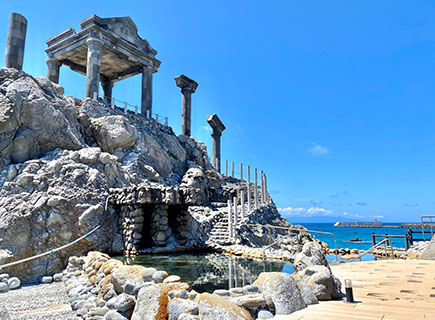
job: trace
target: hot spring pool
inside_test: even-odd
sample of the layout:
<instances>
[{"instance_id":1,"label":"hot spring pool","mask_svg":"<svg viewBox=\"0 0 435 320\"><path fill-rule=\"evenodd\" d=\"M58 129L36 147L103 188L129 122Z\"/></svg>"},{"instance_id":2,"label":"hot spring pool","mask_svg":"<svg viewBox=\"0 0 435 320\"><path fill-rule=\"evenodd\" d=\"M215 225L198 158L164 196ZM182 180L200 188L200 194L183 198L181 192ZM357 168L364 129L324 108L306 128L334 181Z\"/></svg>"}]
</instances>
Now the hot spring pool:
<instances>
[{"instance_id":1,"label":"hot spring pool","mask_svg":"<svg viewBox=\"0 0 435 320\"><path fill-rule=\"evenodd\" d=\"M205 253L203 254L182 254L160 255L143 255L132 258L128 258L121 256L115 258L129 264L135 264L166 271L170 275L176 275L180 276L182 281L190 284L193 289L199 292L212 292L217 289L226 289L248 285L255 281L261 272L279 272L294 273L293 265L289 263L276 261L262 261L213 253Z\"/></svg>"}]
</instances>

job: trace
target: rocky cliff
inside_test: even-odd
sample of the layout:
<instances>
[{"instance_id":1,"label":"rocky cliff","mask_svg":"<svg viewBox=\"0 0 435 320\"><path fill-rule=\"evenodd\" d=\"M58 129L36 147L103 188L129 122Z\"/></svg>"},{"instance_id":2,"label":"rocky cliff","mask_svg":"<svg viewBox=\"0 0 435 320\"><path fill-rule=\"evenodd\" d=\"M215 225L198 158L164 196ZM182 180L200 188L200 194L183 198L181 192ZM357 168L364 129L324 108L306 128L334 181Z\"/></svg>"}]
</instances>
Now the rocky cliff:
<instances>
[{"instance_id":1,"label":"rocky cliff","mask_svg":"<svg viewBox=\"0 0 435 320\"><path fill-rule=\"evenodd\" d=\"M236 192L237 182L229 182L212 168L205 145L191 137L175 135L171 128L133 113L124 114L122 110L91 99L82 100L71 97L63 97L63 88L42 77L33 77L15 69L2 68L0 75L0 265L46 251L68 243L101 223L101 228L92 235L79 243L49 257L18 265L7 270L11 274L17 274L25 281L36 281L42 275L55 273L64 267L70 255L84 254L90 250L111 251L124 251L127 245L143 244L143 227L156 225L154 234L150 234L152 245L167 245L166 241L159 242L163 232L168 238L176 232L179 224L189 221L186 230L180 230L175 239L175 246L200 246L205 244L210 227L216 216L221 215L225 208L213 207L213 203L224 203ZM161 190L160 194L171 194L166 190L174 190L173 196L179 199L160 203L158 207L143 209L150 203L138 201L122 207L111 192L115 190L137 190L138 186L148 192L142 196L151 199L151 190ZM134 214L139 210L152 210L151 217L164 221L171 218L171 204L176 205L178 200L180 206L177 210L183 214L163 229L154 220L144 221L148 213ZM284 222L275 212L272 216L273 223ZM132 230L124 228L130 222Z\"/></svg>"}]
</instances>

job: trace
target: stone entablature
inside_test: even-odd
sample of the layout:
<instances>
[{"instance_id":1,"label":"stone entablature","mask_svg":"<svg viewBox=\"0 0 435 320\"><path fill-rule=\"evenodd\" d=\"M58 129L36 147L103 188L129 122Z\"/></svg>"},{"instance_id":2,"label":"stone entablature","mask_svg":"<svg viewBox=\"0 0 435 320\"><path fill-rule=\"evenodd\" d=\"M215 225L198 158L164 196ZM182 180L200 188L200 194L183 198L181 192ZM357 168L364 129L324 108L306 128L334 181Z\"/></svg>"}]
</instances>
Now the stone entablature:
<instances>
[{"instance_id":1,"label":"stone entablature","mask_svg":"<svg viewBox=\"0 0 435 320\"><path fill-rule=\"evenodd\" d=\"M161 62L155 58L157 51L151 47L149 43L138 35L137 27L130 17L103 18L93 15L80 22L81 28L79 32L69 28L46 41L48 47L45 51L48 55L47 63L48 67L47 76L51 81L58 83L59 79L59 70L61 65L67 65L73 70L87 76L85 97L93 98L95 91L98 95L98 85L100 80L104 91L103 95L106 99L111 97L111 92L114 82L139 74L143 75L142 88L142 114L152 110L152 74L158 71Z\"/></svg>"},{"instance_id":2,"label":"stone entablature","mask_svg":"<svg viewBox=\"0 0 435 320\"><path fill-rule=\"evenodd\" d=\"M110 189L109 192L111 195L110 202L117 205L124 205L147 204L157 205L161 204L170 205L204 205L200 199L201 190L198 188L182 187L184 186L176 187L162 187L140 186L134 186L136 187L118 188Z\"/></svg>"}]
</instances>

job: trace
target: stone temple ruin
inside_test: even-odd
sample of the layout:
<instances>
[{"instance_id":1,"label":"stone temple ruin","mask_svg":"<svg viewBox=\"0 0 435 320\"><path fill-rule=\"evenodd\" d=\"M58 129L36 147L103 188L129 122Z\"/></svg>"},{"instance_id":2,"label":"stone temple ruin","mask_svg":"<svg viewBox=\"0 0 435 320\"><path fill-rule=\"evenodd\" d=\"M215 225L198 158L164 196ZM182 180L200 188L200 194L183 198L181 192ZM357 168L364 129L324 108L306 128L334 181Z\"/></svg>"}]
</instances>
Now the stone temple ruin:
<instances>
[{"instance_id":1,"label":"stone temple ruin","mask_svg":"<svg viewBox=\"0 0 435 320\"><path fill-rule=\"evenodd\" d=\"M86 82L85 97L93 98L95 93L98 97L100 80L103 90L103 98L109 101L112 96L112 88L116 82L138 74L142 74L141 114L146 115L147 111L152 112L152 90L153 74L158 71L161 62L155 58L157 51L144 39L140 37L136 26L130 17L110 18L103 18L93 15L80 22L81 28L79 32L69 28L47 40L47 78L55 83L59 82L60 66L65 65L86 76Z\"/></svg>"},{"instance_id":2,"label":"stone temple ruin","mask_svg":"<svg viewBox=\"0 0 435 320\"><path fill-rule=\"evenodd\" d=\"M47 78L36 78L7 68L2 76L24 84L15 89L6 82L4 92L11 90L11 95L21 95L20 88L28 87L35 93L30 97L44 97L21 104L16 108L26 108L31 121L42 121L44 125L34 127L14 122L10 125L10 133L1 133L5 143L13 146L0 152L0 164L8 167L5 178L0 177L0 185L7 179L15 179L21 167L14 164L39 159L44 156L59 157L57 168L61 168L64 182L62 188L75 189L87 196L92 189L94 199L87 204L85 200L73 197L63 206L69 208L62 212L48 204L43 214L51 221L83 208L85 216L92 212L98 217L103 212L104 202L108 204L108 215L101 221L109 223L104 237L111 239L108 244L97 243L96 247L102 246L112 252L134 253L145 249L208 248L213 244L232 244L237 237L237 228L247 221L253 222L282 221L267 191L265 176L261 173L261 187L257 182L257 170L255 169L255 184L250 181L250 166L247 167L247 180L244 180L242 164L240 168L240 179L235 178L233 162L232 174L221 175L221 136L226 127L215 113L206 119L212 129L213 147L213 159L211 164L205 145L191 137L191 99L198 86L197 82L182 74L174 79L182 94L182 134L176 137L171 128L149 117L152 110L152 76L161 64L155 57L157 53L148 42L139 36L135 24L129 17L115 18L103 18L93 15L82 21L80 32L70 28L47 40ZM112 88L115 82L137 74L142 74L142 105L141 114L123 112L112 105ZM11 16L5 63L9 67L22 70L27 20L14 12ZM58 85L60 68L63 64L86 76L85 100L63 97L63 89ZM29 177L7 185L11 194L22 187L33 188L31 183L19 184ZM71 218L77 225L77 235L84 234L82 228L89 225L76 220L81 212L75 212ZM84 168L88 168L93 178L81 179ZM70 177L68 170L77 166L83 167ZM103 89L103 100L97 98L100 81ZM74 233L55 229L52 233L66 235ZM47 184L39 187L44 200ZM70 195L59 189L62 194L58 199L67 199ZM100 175L103 182L97 183L94 175ZM265 219L265 212L270 212L270 219ZM50 113L57 116L46 120ZM60 156L56 150L65 150ZM265 241L265 235L261 234L261 241ZM96 217L94 223L102 223ZM16 134L23 129L25 134ZM12 98L18 102L22 98ZM52 171L47 167L50 176ZM46 172L40 168L38 172Z\"/></svg>"}]
</instances>

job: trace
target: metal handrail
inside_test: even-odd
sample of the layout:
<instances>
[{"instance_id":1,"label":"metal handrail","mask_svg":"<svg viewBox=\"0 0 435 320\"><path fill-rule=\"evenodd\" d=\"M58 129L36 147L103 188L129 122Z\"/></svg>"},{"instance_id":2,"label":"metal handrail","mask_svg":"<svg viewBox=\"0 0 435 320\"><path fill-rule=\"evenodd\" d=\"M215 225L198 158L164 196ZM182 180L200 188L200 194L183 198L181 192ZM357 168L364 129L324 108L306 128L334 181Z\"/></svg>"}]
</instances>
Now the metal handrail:
<instances>
[{"instance_id":1,"label":"metal handrail","mask_svg":"<svg viewBox=\"0 0 435 320\"><path fill-rule=\"evenodd\" d=\"M381 241L374 245L370 248L362 253L362 254L355 258L351 258L347 260L349 261L354 260L361 259L361 257L371 252L376 248L380 246L382 244L386 242L390 242L391 250L392 248L392 254L393 252L392 241L386 238L382 240Z\"/></svg>"},{"instance_id":2,"label":"metal handrail","mask_svg":"<svg viewBox=\"0 0 435 320\"><path fill-rule=\"evenodd\" d=\"M433 227L432 218L435 218L435 215L425 215L421 216L421 221L422 233L423 241L425 241L424 225L424 221L422 221L426 218L429 218L430 228L432 237L434 236Z\"/></svg>"},{"instance_id":3,"label":"metal handrail","mask_svg":"<svg viewBox=\"0 0 435 320\"><path fill-rule=\"evenodd\" d=\"M306 229L294 228L289 227L273 226L268 224L264 225L260 224L246 224L244 225L251 226L259 226L268 228L285 230L292 231L303 231L311 233L316 233L321 234L332 235L334 238L334 242L335 248L334 253L336 261L338 261L338 257L337 242L335 234L334 234L330 232L318 231ZM270 233L269 234L269 238L271 238ZM270 243L269 248L271 244Z\"/></svg>"}]
</instances>

